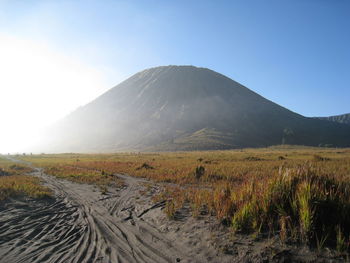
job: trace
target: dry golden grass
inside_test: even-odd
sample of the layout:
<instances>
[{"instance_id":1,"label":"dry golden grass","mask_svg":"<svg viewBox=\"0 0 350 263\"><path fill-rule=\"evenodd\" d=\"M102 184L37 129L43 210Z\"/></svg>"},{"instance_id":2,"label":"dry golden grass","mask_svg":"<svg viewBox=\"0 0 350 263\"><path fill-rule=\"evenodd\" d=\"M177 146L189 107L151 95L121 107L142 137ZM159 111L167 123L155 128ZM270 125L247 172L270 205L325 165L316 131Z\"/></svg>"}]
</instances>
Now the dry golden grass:
<instances>
[{"instance_id":1,"label":"dry golden grass","mask_svg":"<svg viewBox=\"0 0 350 263\"><path fill-rule=\"evenodd\" d=\"M66 165L57 165L55 166L51 166L46 168L45 172L51 175L68 180L79 183L84 183L93 184L101 186L110 185L112 184L120 186L122 185L122 180L114 176L103 171L99 171L95 169L91 169L81 168L76 166Z\"/></svg>"},{"instance_id":2,"label":"dry golden grass","mask_svg":"<svg viewBox=\"0 0 350 263\"><path fill-rule=\"evenodd\" d=\"M233 230L248 233L260 233L279 234L283 241L296 241L314 245L326 244L333 245L341 250L348 249L350 230L350 149L335 149L292 147L275 147L263 149L248 149L231 151L152 153L90 154L72 154L28 156L22 158L46 169L47 173L66 178L73 177L78 181L91 180L86 178L101 178L107 174L122 173L151 179L157 182L165 182L164 191L155 199L167 201L165 212L172 219L176 211L186 203L190 204L194 218L206 213L214 214L221 222L231 226ZM91 179L93 184L95 179Z\"/></svg>"},{"instance_id":3,"label":"dry golden grass","mask_svg":"<svg viewBox=\"0 0 350 263\"><path fill-rule=\"evenodd\" d=\"M25 175L33 170L30 167L22 165L15 164L7 160L0 158L0 201L4 200L9 197L20 196L24 195L29 196L35 198L40 198L50 196L51 194L50 190L40 184L40 179L27 175Z\"/></svg>"},{"instance_id":4,"label":"dry golden grass","mask_svg":"<svg viewBox=\"0 0 350 263\"><path fill-rule=\"evenodd\" d=\"M40 185L39 179L31 176L25 175L15 175L11 176L6 176L0 177L0 201L10 197L26 195L35 198L40 198L47 197L51 195L51 193L49 189Z\"/></svg>"},{"instance_id":5,"label":"dry golden grass","mask_svg":"<svg viewBox=\"0 0 350 263\"><path fill-rule=\"evenodd\" d=\"M205 169L205 174L199 180L201 184L215 184L219 181L242 181L247 179L247 177L262 177L272 173L278 173L279 167L283 164L286 168L305 163L305 161L313 161L318 162L318 165L325 169L338 174L344 174L347 170L348 166L342 164L342 161L350 156L350 151L346 150L328 149L322 150L310 148L293 148L289 149L271 148L257 150L253 149L248 149L241 151L192 152L166 153L151 153L139 154L135 153L107 154L100 154L96 155L90 154L72 154L32 156L20 157L37 165L47 168L62 165L104 171L107 173L124 173L134 176L150 178L156 181L165 182L171 182L181 184L198 184L198 180L195 175L195 171L198 166L203 166ZM331 162L315 161L315 155L321 156L324 158L330 158ZM285 159L279 160L280 156Z\"/></svg>"}]
</instances>

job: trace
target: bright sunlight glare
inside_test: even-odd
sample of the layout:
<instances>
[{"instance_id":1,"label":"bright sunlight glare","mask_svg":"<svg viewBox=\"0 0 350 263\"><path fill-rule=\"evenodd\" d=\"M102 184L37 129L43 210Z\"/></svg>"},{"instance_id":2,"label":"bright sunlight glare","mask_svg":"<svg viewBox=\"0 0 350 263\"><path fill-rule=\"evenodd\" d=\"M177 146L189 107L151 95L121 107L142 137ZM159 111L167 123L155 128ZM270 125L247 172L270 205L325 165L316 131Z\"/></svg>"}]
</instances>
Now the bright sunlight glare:
<instances>
[{"instance_id":1,"label":"bright sunlight glare","mask_svg":"<svg viewBox=\"0 0 350 263\"><path fill-rule=\"evenodd\" d=\"M68 57L52 49L44 43L37 43L30 40L16 38L9 36L0 35L0 114L1 118L0 137L0 153L26 151L40 139L40 135L44 128L73 111L78 107L87 103L105 91L108 86L102 72L86 65L76 58Z\"/></svg>"}]
</instances>

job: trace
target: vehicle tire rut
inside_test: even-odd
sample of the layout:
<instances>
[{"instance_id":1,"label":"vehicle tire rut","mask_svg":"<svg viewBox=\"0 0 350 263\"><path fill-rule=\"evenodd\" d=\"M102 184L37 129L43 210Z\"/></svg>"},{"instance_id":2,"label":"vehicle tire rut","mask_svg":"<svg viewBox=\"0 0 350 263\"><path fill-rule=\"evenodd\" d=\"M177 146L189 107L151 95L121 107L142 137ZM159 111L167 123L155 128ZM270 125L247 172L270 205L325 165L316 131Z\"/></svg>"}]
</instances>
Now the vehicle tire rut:
<instances>
[{"instance_id":1,"label":"vehicle tire rut","mask_svg":"<svg viewBox=\"0 0 350 263\"><path fill-rule=\"evenodd\" d=\"M125 181L125 186L105 198L94 186L75 183L44 174L42 169L36 168L32 175L41 178L45 185L51 188L54 193L54 197L43 200L22 200L13 199L6 202L0 209L0 262L53 262L57 263L104 262L175 262L181 258L181 262L192 262L186 258L186 248L178 245L174 240L170 240L155 227L142 220L142 215L154 207L145 208L139 213L135 213L135 200L140 196L139 192L142 180L123 175L119 177Z\"/></svg>"}]
</instances>

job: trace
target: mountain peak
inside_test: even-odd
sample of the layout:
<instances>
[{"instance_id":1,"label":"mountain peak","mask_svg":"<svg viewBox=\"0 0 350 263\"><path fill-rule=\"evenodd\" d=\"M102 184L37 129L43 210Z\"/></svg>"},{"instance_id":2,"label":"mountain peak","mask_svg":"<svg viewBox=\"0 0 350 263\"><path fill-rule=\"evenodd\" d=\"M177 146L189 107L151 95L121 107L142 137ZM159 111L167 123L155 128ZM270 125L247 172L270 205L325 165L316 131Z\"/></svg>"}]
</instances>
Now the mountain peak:
<instances>
[{"instance_id":1,"label":"mountain peak","mask_svg":"<svg viewBox=\"0 0 350 263\"><path fill-rule=\"evenodd\" d=\"M284 143L309 145L330 144L336 146L350 146L350 126L304 117L280 106L266 99L231 79L210 69L191 66L179 66L171 65L147 69L137 73L85 106L70 115L54 128L50 136L51 146L57 151L105 151L128 150L183 150L224 149L248 147L260 147Z\"/></svg>"}]
</instances>

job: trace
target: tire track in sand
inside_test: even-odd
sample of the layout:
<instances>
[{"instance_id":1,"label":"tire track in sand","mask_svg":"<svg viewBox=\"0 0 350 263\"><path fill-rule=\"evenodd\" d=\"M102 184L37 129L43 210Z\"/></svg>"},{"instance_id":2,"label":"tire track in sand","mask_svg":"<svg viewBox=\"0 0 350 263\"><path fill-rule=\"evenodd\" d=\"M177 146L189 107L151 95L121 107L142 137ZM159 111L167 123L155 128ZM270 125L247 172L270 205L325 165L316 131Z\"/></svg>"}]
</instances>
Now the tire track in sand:
<instances>
[{"instance_id":1,"label":"tire track in sand","mask_svg":"<svg viewBox=\"0 0 350 263\"><path fill-rule=\"evenodd\" d=\"M153 226L150 225L135 213L135 200L140 197L139 191L143 180L119 175L125 182L125 187L114 193L111 198L101 198L101 194L92 185L79 184L56 178L45 174L37 167L33 175L41 178L45 184L55 192L55 199L51 200L32 201L22 203L17 200L10 201L1 209L0 220L0 262L53 262L62 263L70 262L74 263L87 262L176 262L195 262L186 257L187 248L176 242L167 238Z\"/></svg>"}]
</instances>

